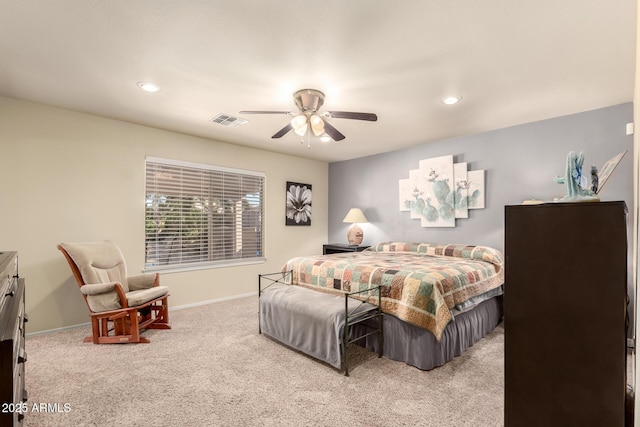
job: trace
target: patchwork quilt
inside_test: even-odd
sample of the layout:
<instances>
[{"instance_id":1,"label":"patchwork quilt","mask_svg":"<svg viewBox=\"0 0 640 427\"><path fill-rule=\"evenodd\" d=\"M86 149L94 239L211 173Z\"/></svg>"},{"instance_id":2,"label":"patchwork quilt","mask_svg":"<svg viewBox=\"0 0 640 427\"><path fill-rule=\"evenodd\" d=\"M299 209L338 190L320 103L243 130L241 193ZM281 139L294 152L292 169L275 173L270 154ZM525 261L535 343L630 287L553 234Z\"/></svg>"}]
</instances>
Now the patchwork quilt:
<instances>
[{"instance_id":1,"label":"patchwork quilt","mask_svg":"<svg viewBox=\"0 0 640 427\"><path fill-rule=\"evenodd\" d=\"M504 260L500 251L484 246L398 242L386 242L375 245L365 251L292 258L282 267L282 271L292 271L292 284L330 293L339 294L381 286L382 310L416 326L430 330L439 341L443 331L452 318L451 310L464 306L466 302L501 286L504 282ZM377 290L371 289L370 296L377 295ZM367 298L366 292L361 298Z\"/></svg>"}]
</instances>

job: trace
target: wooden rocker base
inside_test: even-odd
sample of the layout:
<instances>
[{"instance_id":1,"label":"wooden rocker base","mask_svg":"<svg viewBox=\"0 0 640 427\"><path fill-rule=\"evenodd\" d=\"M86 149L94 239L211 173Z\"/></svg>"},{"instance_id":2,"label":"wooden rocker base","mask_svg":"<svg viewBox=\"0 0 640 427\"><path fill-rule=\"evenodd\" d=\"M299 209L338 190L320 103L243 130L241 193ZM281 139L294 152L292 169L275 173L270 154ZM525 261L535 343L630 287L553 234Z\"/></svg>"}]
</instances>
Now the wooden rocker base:
<instances>
[{"instance_id":1,"label":"wooden rocker base","mask_svg":"<svg viewBox=\"0 0 640 427\"><path fill-rule=\"evenodd\" d=\"M132 341L126 336L111 336L109 337L99 337L97 344L115 344L138 343L150 343L151 341L147 338L143 337L139 337L138 341ZM86 336L83 340L84 343L89 343L94 342L94 336Z\"/></svg>"},{"instance_id":2,"label":"wooden rocker base","mask_svg":"<svg viewBox=\"0 0 640 427\"><path fill-rule=\"evenodd\" d=\"M141 332L147 329L172 329L168 322L168 307L167 300L168 294L149 302L141 306L128 308L109 312L95 313L91 314L93 336L84 337L83 342L92 342L96 344L150 343L150 339L140 336Z\"/></svg>"}]
</instances>

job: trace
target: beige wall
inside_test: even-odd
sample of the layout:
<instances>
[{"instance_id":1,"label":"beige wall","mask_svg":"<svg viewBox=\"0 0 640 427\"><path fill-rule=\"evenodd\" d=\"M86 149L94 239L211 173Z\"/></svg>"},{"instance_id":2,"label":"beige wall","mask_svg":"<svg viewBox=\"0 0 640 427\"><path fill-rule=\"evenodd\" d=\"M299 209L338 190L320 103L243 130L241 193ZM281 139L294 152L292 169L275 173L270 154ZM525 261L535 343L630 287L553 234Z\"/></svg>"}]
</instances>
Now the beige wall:
<instances>
[{"instance_id":1,"label":"beige wall","mask_svg":"<svg viewBox=\"0 0 640 427\"><path fill-rule=\"evenodd\" d=\"M288 257L306 253L319 253L327 238L328 164L204 139L28 102L0 97L1 192L0 203L0 250L19 250L19 270L27 285L26 305L29 318L26 332L44 331L88 322L87 310L66 262L56 247L58 242L112 240L120 246L127 260L129 274L141 273L144 263L144 160L147 155L266 172L265 251L267 263L162 275L162 283L171 287L170 305L174 307L257 292L257 274L278 271ZM288 227L284 225L285 189L287 180L313 184L313 218L311 227Z\"/></svg>"}]
</instances>

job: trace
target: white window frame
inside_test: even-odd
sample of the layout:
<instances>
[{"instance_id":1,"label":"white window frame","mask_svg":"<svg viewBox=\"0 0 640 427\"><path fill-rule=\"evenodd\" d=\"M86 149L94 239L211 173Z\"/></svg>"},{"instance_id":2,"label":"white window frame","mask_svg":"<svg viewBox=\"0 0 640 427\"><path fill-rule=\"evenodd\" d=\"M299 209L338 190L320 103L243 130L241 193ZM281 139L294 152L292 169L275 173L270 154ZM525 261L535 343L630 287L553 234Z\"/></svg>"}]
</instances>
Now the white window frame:
<instances>
[{"instance_id":1,"label":"white window frame","mask_svg":"<svg viewBox=\"0 0 640 427\"><path fill-rule=\"evenodd\" d=\"M264 217L266 178L265 173L226 167L147 156L145 160L145 263L144 271L173 272L252 264L265 262L264 249Z\"/></svg>"}]
</instances>

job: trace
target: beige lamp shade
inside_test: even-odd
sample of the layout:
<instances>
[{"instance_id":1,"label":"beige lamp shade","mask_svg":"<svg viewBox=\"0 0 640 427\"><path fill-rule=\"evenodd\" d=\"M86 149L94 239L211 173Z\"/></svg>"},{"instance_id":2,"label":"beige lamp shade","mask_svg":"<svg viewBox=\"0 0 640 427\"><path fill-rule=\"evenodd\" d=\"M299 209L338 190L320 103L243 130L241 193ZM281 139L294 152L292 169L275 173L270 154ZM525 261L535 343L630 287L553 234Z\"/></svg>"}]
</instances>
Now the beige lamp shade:
<instances>
[{"instance_id":1,"label":"beige lamp shade","mask_svg":"<svg viewBox=\"0 0 640 427\"><path fill-rule=\"evenodd\" d=\"M348 223L367 223L368 221L361 210L362 209L356 208L352 208L345 217L343 221L343 222Z\"/></svg>"},{"instance_id":2,"label":"beige lamp shade","mask_svg":"<svg viewBox=\"0 0 640 427\"><path fill-rule=\"evenodd\" d=\"M364 223L368 222L362 211L358 208L352 208L344 218L343 222L348 223L354 223L348 230L347 235L348 241L350 245L361 245L363 238L363 232L361 228L356 223Z\"/></svg>"}]
</instances>

